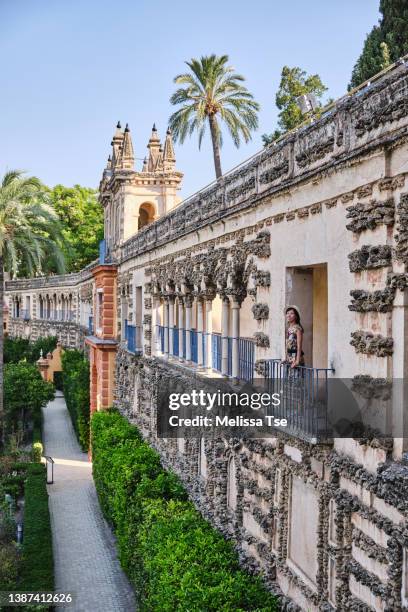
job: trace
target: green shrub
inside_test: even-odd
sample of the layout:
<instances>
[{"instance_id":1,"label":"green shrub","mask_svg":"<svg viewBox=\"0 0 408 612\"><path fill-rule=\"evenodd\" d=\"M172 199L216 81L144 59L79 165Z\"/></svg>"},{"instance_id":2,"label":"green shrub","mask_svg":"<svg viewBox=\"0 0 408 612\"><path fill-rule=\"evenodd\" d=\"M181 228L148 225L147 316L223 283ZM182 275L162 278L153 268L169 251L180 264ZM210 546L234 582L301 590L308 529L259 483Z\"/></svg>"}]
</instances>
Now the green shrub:
<instances>
[{"instance_id":1,"label":"green shrub","mask_svg":"<svg viewBox=\"0 0 408 612\"><path fill-rule=\"evenodd\" d=\"M78 440L83 450L87 450L89 446L90 401L89 388L89 364L82 351L74 350L65 350L62 355L62 376L65 399Z\"/></svg>"},{"instance_id":2,"label":"green shrub","mask_svg":"<svg viewBox=\"0 0 408 612\"><path fill-rule=\"evenodd\" d=\"M52 540L48 503L48 494L46 488L46 474L45 467L39 464L27 465L27 478L24 491L25 498L24 517L24 532L20 578L18 590L25 591L52 591L54 587Z\"/></svg>"},{"instance_id":3,"label":"green shrub","mask_svg":"<svg viewBox=\"0 0 408 612\"><path fill-rule=\"evenodd\" d=\"M18 551L15 542L10 542L10 543L0 545L0 591L5 591L14 590L17 581L18 575L19 560Z\"/></svg>"},{"instance_id":4,"label":"green shrub","mask_svg":"<svg viewBox=\"0 0 408 612\"><path fill-rule=\"evenodd\" d=\"M34 421L34 427L38 429L38 427L41 422L41 408L47 404L54 396L55 391L52 383L44 381L35 365L25 362L15 364L10 362L4 366L4 403L6 431L10 434L15 428L17 422L25 423L29 420Z\"/></svg>"},{"instance_id":5,"label":"green shrub","mask_svg":"<svg viewBox=\"0 0 408 612\"><path fill-rule=\"evenodd\" d=\"M239 567L237 555L230 544L202 518L187 498L187 494L176 475L163 469L158 453L143 441L138 431L116 411L96 412L92 418L93 475L104 516L114 525L118 542L120 559L138 593L140 610L168 612L239 612L246 611L271 612L277 609L276 600L263 586L260 578L250 576Z\"/></svg>"},{"instance_id":6,"label":"green shrub","mask_svg":"<svg viewBox=\"0 0 408 612\"><path fill-rule=\"evenodd\" d=\"M46 356L48 352L52 352L56 348L57 342L57 338L54 336L50 336L38 338L35 342L30 342L30 340L26 338L13 338L8 336L4 338L4 363L18 363L22 361L26 361L30 363L34 363L39 359L41 350L43 351L43 355Z\"/></svg>"},{"instance_id":7,"label":"green shrub","mask_svg":"<svg viewBox=\"0 0 408 612\"><path fill-rule=\"evenodd\" d=\"M42 443L37 441L33 443L32 450L32 461L38 463L40 463L43 452L43 447Z\"/></svg>"}]
</instances>

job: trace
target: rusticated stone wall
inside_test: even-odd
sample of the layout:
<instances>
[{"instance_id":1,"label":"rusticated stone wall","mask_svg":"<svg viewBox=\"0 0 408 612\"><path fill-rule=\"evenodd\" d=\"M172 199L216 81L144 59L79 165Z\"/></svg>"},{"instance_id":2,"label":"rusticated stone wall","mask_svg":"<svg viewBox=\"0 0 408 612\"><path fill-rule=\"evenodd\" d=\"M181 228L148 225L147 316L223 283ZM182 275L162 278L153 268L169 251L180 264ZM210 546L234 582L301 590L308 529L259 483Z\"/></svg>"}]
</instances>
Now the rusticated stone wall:
<instances>
[{"instance_id":1,"label":"rusticated stone wall","mask_svg":"<svg viewBox=\"0 0 408 612\"><path fill-rule=\"evenodd\" d=\"M280 597L283 610L402 610L401 596L403 551L408 545L407 515L408 511L408 466L384 462L376 472L371 472L327 445L312 445L284 434L272 439L184 439L159 439L156 434L157 419L157 390L164 379L183 383L185 388L191 388L197 381L186 369L155 359L138 358L120 349L116 362L116 404L121 412L142 431L143 435L159 452L166 467L173 470L180 476L196 506L208 520L234 542L243 564L252 571L261 572L269 587ZM392 441L373 440L354 444L369 451L381 462L386 458L392 446ZM293 537L300 529L305 540L314 544L306 557ZM314 580L304 574L308 566L299 569L297 555L317 570ZM212 390L213 382L203 379L202 385L205 390ZM300 494L302 507L293 507L293 502ZM372 602L371 606L361 603L364 597ZM231 502L231 489L235 493Z\"/></svg>"}]
</instances>

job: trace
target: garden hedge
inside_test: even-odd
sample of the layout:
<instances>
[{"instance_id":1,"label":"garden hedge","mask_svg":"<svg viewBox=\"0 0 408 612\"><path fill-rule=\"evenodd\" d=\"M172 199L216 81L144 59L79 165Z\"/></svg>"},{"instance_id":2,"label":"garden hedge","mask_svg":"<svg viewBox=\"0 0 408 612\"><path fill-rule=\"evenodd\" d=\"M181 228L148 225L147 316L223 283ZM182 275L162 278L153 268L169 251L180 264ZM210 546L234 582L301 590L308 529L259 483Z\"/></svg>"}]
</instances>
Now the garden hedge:
<instances>
[{"instance_id":1,"label":"garden hedge","mask_svg":"<svg viewBox=\"0 0 408 612\"><path fill-rule=\"evenodd\" d=\"M24 532L22 558L18 591L53 591L54 585L52 538L48 501L48 495L46 487L46 470L44 465L35 464L27 466L27 477L24 489Z\"/></svg>"},{"instance_id":2,"label":"garden hedge","mask_svg":"<svg viewBox=\"0 0 408 612\"><path fill-rule=\"evenodd\" d=\"M88 450L89 446L90 399L89 390L89 363L81 351L75 349L73 350L65 350L62 354L62 376L64 393L65 399L78 440L81 446L84 451Z\"/></svg>"},{"instance_id":3,"label":"garden hedge","mask_svg":"<svg viewBox=\"0 0 408 612\"><path fill-rule=\"evenodd\" d=\"M197 512L176 475L163 469L158 453L143 441L137 429L126 421L117 411L95 412L91 423L94 479L103 513L114 527L118 541L120 560L136 590L140 610L146 612L241 612L245 611L270 612L277 610L276 598L266 590L260 578L249 575L239 567L238 558L232 546Z\"/></svg>"}]
</instances>

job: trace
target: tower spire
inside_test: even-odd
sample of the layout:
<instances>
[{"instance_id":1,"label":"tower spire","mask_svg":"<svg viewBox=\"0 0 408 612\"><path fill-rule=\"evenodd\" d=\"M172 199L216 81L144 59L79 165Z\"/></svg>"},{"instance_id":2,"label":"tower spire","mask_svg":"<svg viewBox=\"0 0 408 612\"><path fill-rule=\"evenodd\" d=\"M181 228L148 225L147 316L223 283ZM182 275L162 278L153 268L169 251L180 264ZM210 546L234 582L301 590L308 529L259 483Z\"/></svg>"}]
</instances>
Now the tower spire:
<instances>
[{"instance_id":1,"label":"tower spire","mask_svg":"<svg viewBox=\"0 0 408 612\"><path fill-rule=\"evenodd\" d=\"M170 128L168 128L166 133L166 137L164 146L163 157L163 171L168 172L175 170L175 162L176 162L174 149L172 137Z\"/></svg>"},{"instance_id":2,"label":"tower spire","mask_svg":"<svg viewBox=\"0 0 408 612\"><path fill-rule=\"evenodd\" d=\"M111 165L113 169L118 166L119 162L120 162L122 146L124 135L123 131L121 130L121 126L120 121L118 121L114 135L111 143L112 147L112 154Z\"/></svg>"},{"instance_id":3,"label":"tower spire","mask_svg":"<svg viewBox=\"0 0 408 612\"><path fill-rule=\"evenodd\" d=\"M161 151L160 153L161 146L160 139L158 135L156 126L157 125L153 124L151 136L149 142L147 146L149 150L148 164L147 171L150 172L155 172L161 156Z\"/></svg>"},{"instance_id":4,"label":"tower spire","mask_svg":"<svg viewBox=\"0 0 408 612\"><path fill-rule=\"evenodd\" d=\"M132 140L128 124L126 124L125 131L124 129L122 144L120 162L120 167L124 169L133 169L135 160Z\"/></svg>"}]
</instances>

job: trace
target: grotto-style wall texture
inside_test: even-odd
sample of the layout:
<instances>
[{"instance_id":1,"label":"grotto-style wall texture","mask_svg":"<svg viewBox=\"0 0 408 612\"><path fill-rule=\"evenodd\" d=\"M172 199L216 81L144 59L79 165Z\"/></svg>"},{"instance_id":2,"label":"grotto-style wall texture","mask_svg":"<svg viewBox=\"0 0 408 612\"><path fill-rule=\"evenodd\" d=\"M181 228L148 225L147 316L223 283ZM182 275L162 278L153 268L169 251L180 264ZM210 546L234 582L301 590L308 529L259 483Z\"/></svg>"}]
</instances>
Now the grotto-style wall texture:
<instances>
[{"instance_id":1,"label":"grotto-style wall texture","mask_svg":"<svg viewBox=\"0 0 408 612\"><path fill-rule=\"evenodd\" d=\"M114 403L161 454L164 464L178 472L196 505L209 520L235 542L243 564L262 573L287 610L408 610L408 463L402 425L408 400L403 394L393 401L392 437L340 438L323 442L300 431L276 432L276 437L266 439L232 438L164 439L157 436L157 389L166 380L190 389L198 377L203 388L213 389L218 376L247 380L267 374L272 360L284 357L285 306L297 305L305 328L305 360L312 378L318 370L328 378L353 379L369 403L375 392L388 389L391 381L408 378L408 67L401 62L365 88L343 98L317 120L280 140L213 184L181 203L176 194L181 182L169 131L162 149L155 126L149 141L149 157L141 171L135 171L130 128L115 131L112 152L100 184L100 199L105 211L105 240L100 259L75 276L12 280L5 285L10 308L9 333L34 337L56 332L64 346L85 346L91 352L92 409L103 409ZM108 291L98 279L106 273L111 280Z\"/></svg>"}]
</instances>

